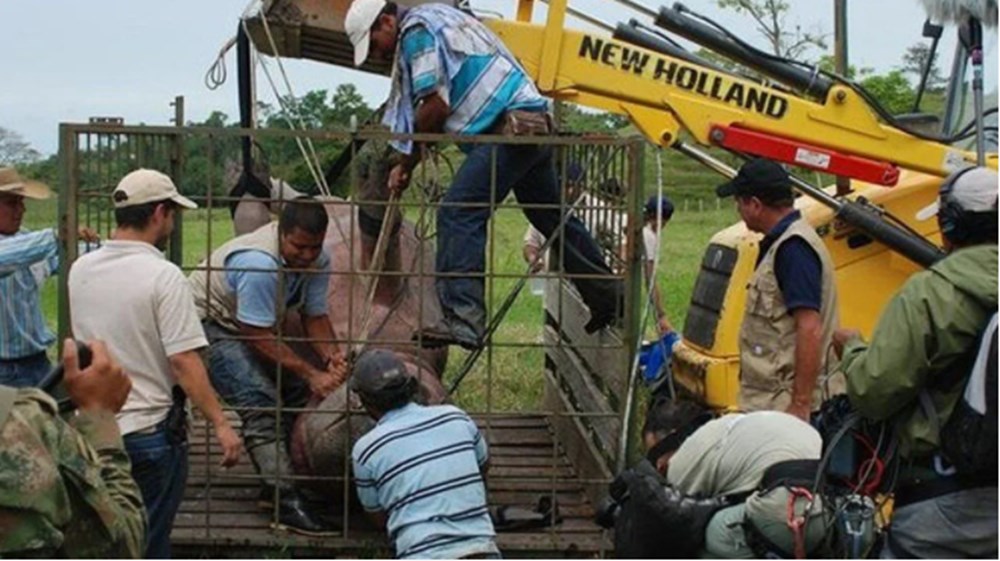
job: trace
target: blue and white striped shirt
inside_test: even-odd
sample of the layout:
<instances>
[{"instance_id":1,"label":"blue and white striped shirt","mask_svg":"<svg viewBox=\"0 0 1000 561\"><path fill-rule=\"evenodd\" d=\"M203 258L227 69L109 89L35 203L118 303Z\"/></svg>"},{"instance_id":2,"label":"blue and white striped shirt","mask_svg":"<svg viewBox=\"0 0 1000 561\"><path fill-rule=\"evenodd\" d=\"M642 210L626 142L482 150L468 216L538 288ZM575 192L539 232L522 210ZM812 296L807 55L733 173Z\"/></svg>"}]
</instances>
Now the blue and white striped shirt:
<instances>
[{"instance_id":1,"label":"blue and white striped shirt","mask_svg":"<svg viewBox=\"0 0 1000 561\"><path fill-rule=\"evenodd\" d=\"M445 132L464 134L484 134L505 111L513 109L545 111L548 105L524 70L494 34L475 18L448 6L437 4L426 4L407 10L402 17L398 62L394 70L393 89L383 123L398 133L413 133L413 111L419 101L436 92L449 106L450 114L445 124ZM412 144L408 142L393 142L394 147L408 154Z\"/></svg>"},{"instance_id":2,"label":"blue and white striped shirt","mask_svg":"<svg viewBox=\"0 0 1000 561\"><path fill-rule=\"evenodd\" d=\"M451 405L425 406L412 403L386 413L374 428L357 441L352 452L355 480L360 501L367 510L385 512L388 516L388 530L398 558L456 558L474 554L497 552L494 540L495 532L488 512L485 487L480 470L487 460L487 446L479 430L466 413Z\"/></svg>"},{"instance_id":3,"label":"blue and white striped shirt","mask_svg":"<svg viewBox=\"0 0 1000 561\"><path fill-rule=\"evenodd\" d=\"M54 231L50 229L36 232L21 231L10 236L0 236L0 269L4 274L0 275L0 354L0 361L22 358L46 351L55 341L55 336L46 324L41 308L40 291L46 279L57 272L59 266L58 245Z\"/></svg>"}]
</instances>

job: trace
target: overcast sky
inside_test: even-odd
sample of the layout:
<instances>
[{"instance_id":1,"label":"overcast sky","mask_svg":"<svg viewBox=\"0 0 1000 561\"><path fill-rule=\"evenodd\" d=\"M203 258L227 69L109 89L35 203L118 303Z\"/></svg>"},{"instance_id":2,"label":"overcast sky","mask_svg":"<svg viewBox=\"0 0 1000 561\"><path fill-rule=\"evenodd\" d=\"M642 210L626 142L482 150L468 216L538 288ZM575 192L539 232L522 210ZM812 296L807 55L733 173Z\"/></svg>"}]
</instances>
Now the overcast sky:
<instances>
[{"instance_id":1,"label":"overcast sky","mask_svg":"<svg viewBox=\"0 0 1000 561\"><path fill-rule=\"evenodd\" d=\"M233 35L248 0L0 0L0 20L5 23L0 39L0 52L6 53L0 90L0 126L17 132L44 154L56 152L58 122L83 122L92 116L121 116L129 123L167 124L173 113L169 103L175 95L185 95L187 120L202 120L213 110L222 110L234 121L238 116L234 50L227 55L228 82L213 92L203 84L205 74L223 44ZM849 5L850 63L886 71L898 65L907 46L919 41L924 14L917 0L850 0ZM333 89L340 83L354 82L372 106L379 104L388 91L387 79L319 63L291 60L285 62L293 87L298 95L313 89ZM832 49L833 0L792 0L793 10L788 22L828 33ZM757 45L761 39L747 18L718 10L714 0L685 0L690 7L710 15ZM571 0L571 6L612 23L634 16L611 0ZM515 0L471 0L474 8L498 11L510 17ZM258 87L261 100L274 99L261 76ZM660 5L652 0L638 0L650 8ZM581 23L571 20L572 27L587 28Z\"/></svg>"}]
</instances>

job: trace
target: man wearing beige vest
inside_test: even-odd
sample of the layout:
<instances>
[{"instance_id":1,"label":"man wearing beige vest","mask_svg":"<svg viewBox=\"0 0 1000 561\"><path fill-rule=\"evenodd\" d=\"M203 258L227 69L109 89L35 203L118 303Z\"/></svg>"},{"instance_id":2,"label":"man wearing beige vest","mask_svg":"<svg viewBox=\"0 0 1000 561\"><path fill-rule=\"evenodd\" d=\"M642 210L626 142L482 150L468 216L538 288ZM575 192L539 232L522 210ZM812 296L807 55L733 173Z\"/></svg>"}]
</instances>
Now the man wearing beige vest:
<instances>
[{"instance_id":1,"label":"man wearing beige vest","mask_svg":"<svg viewBox=\"0 0 1000 561\"><path fill-rule=\"evenodd\" d=\"M277 407L296 408L305 406L311 394L323 398L344 382L347 366L333 341L334 335L326 310L330 260L322 248L328 223L326 209L319 203L297 200L284 204L278 223L271 222L250 233L236 237L219 248L190 277L197 309L209 341L208 362L212 381L226 403L239 411L246 447L263 483L260 502L273 505L276 495L278 526L305 534L324 534L328 529L314 516L294 485L287 441L298 412L283 410L279 419ZM290 311L297 311L316 358L304 355L279 338L276 332Z\"/></svg>"},{"instance_id":2,"label":"man wearing beige vest","mask_svg":"<svg viewBox=\"0 0 1000 561\"><path fill-rule=\"evenodd\" d=\"M763 234L755 271L748 282L744 317L739 336L741 368L740 408L746 411L781 410L808 421L811 411L818 409L825 392L841 393L843 385L842 376L827 377L825 357L838 322L837 301L832 261L825 247L814 230L793 207L794 198L788 173L776 162L756 158L743 165L735 178L717 189L719 197L734 196L739 214L749 230Z\"/></svg>"}]
</instances>

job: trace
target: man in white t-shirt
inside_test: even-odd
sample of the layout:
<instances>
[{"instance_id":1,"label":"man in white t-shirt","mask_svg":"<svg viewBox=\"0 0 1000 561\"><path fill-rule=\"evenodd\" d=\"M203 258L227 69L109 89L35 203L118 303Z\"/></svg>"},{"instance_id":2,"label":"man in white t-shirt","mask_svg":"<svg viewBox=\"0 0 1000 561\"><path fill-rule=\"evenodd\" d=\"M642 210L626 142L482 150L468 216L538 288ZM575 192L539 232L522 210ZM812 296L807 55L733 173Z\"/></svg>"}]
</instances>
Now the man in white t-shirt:
<instances>
[{"instance_id":1,"label":"man in white t-shirt","mask_svg":"<svg viewBox=\"0 0 1000 561\"><path fill-rule=\"evenodd\" d=\"M161 252L174 228L176 214L183 208L197 208L193 202L179 194L170 177L153 170L141 169L124 176L112 195L117 229L103 248L79 258L72 266L68 278L72 328L77 339L103 339L132 381L132 389L117 419L132 466L132 473L142 493L149 520L146 555L149 559L170 557L170 531L183 494L188 468L188 450L186 428L186 399L187 395L213 425L223 453L222 466L230 466L237 463L243 444L224 416L198 351L208 345L187 279L176 265L166 260Z\"/></svg>"},{"instance_id":2,"label":"man in white t-shirt","mask_svg":"<svg viewBox=\"0 0 1000 561\"><path fill-rule=\"evenodd\" d=\"M575 163L570 163L566 170L566 183L564 187L565 204L581 221L605 252L605 257L615 270L624 253L624 238L622 234L627 229L628 219L626 213L620 211L611 200L583 192L585 174L582 167ZM541 249L545 242L545 237L533 226L529 224L523 237L522 254L525 263L530 264L532 275L546 268L548 255L542 255ZM614 188L617 183L613 178L605 181L599 190L603 191ZM618 248L615 244L623 246Z\"/></svg>"},{"instance_id":3,"label":"man in white t-shirt","mask_svg":"<svg viewBox=\"0 0 1000 561\"><path fill-rule=\"evenodd\" d=\"M665 308L655 278L656 270L656 258L659 253L659 239L663 228L670 220L674 211L674 204L665 196L652 196L645 202L643 215L644 225L642 232L644 253L643 270L653 307L659 331L664 335L675 331L666 314Z\"/></svg>"}]
</instances>

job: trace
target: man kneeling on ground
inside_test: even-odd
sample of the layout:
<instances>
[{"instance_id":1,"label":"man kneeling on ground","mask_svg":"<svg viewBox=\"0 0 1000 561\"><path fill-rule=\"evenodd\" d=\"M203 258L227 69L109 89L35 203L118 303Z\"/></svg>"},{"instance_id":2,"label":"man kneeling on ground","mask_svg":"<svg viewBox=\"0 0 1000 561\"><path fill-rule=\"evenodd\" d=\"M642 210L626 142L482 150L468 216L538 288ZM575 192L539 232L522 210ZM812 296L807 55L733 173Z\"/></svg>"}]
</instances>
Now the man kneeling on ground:
<instances>
[{"instance_id":1,"label":"man kneeling on ground","mask_svg":"<svg viewBox=\"0 0 1000 561\"><path fill-rule=\"evenodd\" d=\"M462 411L451 405L423 406L413 402L417 380L409 375L401 361L390 351L372 350L361 355L356 363L349 383L377 425L354 444L352 457L359 500L379 526L386 526L398 558L451 559L457 558L498 559L500 555L494 540L495 532L488 512L484 479L488 466L487 444L473 421Z\"/></svg>"},{"instance_id":2,"label":"man kneeling on ground","mask_svg":"<svg viewBox=\"0 0 1000 561\"><path fill-rule=\"evenodd\" d=\"M821 453L821 436L808 424L786 413L768 411L745 414L730 414L714 420L708 411L693 403L662 400L651 405L642 431L648 459L619 476L611 486L611 496L622 505L615 524L617 556L639 558L753 558L819 556L824 534L821 499L812 500L803 489L809 486ZM797 518L806 518L798 540L788 526L789 507Z\"/></svg>"}]
</instances>

